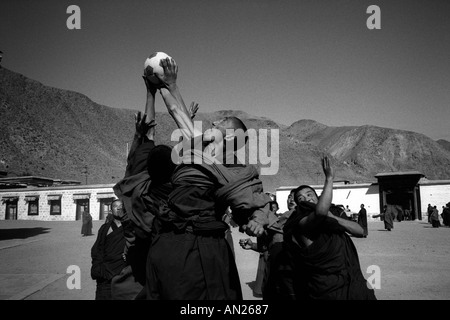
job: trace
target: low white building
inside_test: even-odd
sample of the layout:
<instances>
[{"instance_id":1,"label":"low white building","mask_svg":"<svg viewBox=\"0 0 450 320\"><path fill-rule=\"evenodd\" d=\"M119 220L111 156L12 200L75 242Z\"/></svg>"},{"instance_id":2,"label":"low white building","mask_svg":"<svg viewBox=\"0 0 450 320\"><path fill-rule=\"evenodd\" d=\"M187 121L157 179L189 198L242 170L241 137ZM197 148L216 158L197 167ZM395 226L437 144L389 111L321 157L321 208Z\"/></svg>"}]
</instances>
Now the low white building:
<instances>
[{"instance_id":1,"label":"low white building","mask_svg":"<svg viewBox=\"0 0 450 320\"><path fill-rule=\"evenodd\" d=\"M362 183L360 184L337 184L333 185L333 199L332 203L346 207L348 205L352 213L358 213L360 209L360 205L363 203L367 211L368 220L375 220L371 216L380 213L379 189L377 183ZM294 186L290 186L286 187L281 187L276 190L276 195L279 206L279 212L283 212L287 211L287 199L291 190L297 188ZM311 185L316 191L318 195L320 195L324 185Z\"/></svg>"},{"instance_id":2,"label":"low white building","mask_svg":"<svg viewBox=\"0 0 450 320\"><path fill-rule=\"evenodd\" d=\"M111 211L110 207L111 203L116 197L112 189L115 184L89 185L81 185L77 182L68 182L58 183L60 180L36 177L22 177L15 179L13 183L11 177L6 183L4 178L0 180L0 199L0 220L33 220L56 221L68 221L81 220L83 212L88 211L94 220L103 220Z\"/></svg>"},{"instance_id":3,"label":"low white building","mask_svg":"<svg viewBox=\"0 0 450 320\"><path fill-rule=\"evenodd\" d=\"M437 207L440 214L442 211L442 207L450 202L450 180L428 180L422 174L415 172L398 172L382 173L375 176L379 182L363 183L335 183L333 186L333 198L332 202L337 205L349 206L350 210L354 213L358 213L360 209L360 205L363 203L367 211L368 220L374 220L372 216L380 213L382 207L386 204L400 205L405 209L410 210L412 218L420 220L427 219L427 210L428 204ZM298 186L284 186L276 189L276 197L281 212L287 211L287 198L291 190ZM311 185L317 192L320 195L322 191L323 185ZM378 217L375 221L379 221Z\"/></svg>"},{"instance_id":4,"label":"low white building","mask_svg":"<svg viewBox=\"0 0 450 320\"><path fill-rule=\"evenodd\" d=\"M419 182L420 191L421 199L421 211L426 214L427 210L428 204L430 204L438 209L439 213L442 213L442 207L450 202L450 180L432 180L422 179Z\"/></svg>"},{"instance_id":5,"label":"low white building","mask_svg":"<svg viewBox=\"0 0 450 320\"><path fill-rule=\"evenodd\" d=\"M21 177L19 178L0 178L0 220L26 220L69 221L80 220L84 211L88 210L94 220L103 220L110 212L110 204L116 197L113 191L114 184L82 185L75 181L66 181L37 177ZM398 204L407 209L411 210L414 218L421 220L427 218L427 205L436 206L440 214L444 205L450 202L450 180L427 180L418 172L377 174L378 182L364 183L358 183L336 182L333 187L333 204L348 205L352 212L357 213L360 209L360 205L364 204L367 211L369 221L373 220L372 215L379 214L384 204ZM279 212L287 211L287 199L289 192L297 186L281 186L276 191L276 198L279 205ZM312 185L320 196L323 185Z\"/></svg>"}]
</instances>

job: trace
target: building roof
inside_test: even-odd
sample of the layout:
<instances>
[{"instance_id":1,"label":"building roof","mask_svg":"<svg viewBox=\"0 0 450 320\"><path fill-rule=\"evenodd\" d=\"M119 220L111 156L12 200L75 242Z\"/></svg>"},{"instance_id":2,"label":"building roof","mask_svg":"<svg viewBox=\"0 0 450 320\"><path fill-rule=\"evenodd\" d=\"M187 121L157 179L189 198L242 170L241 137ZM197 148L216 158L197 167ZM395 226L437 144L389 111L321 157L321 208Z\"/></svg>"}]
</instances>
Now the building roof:
<instances>
[{"instance_id":1,"label":"building roof","mask_svg":"<svg viewBox=\"0 0 450 320\"><path fill-rule=\"evenodd\" d=\"M375 176L378 180L381 188L384 190L402 190L407 189L411 190L417 185L419 181L424 175L417 171L410 171L406 172L388 172L380 173Z\"/></svg>"},{"instance_id":2,"label":"building roof","mask_svg":"<svg viewBox=\"0 0 450 320\"><path fill-rule=\"evenodd\" d=\"M414 175L418 175L422 177L424 177L424 176L421 172L417 171L412 171L402 172L398 171L400 172L385 172L379 173L375 175L376 178L380 177L397 176Z\"/></svg>"},{"instance_id":3,"label":"building roof","mask_svg":"<svg viewBox=\"0 0 450 320\"><path fill-rule=\"evenodd\" d=\"M18 183L0 182L0 190L3 189L12 189L27 188L27 185L25 184Z\"/></svg>"},{"instance_id":4,"label":"building roof","mask_svg":"<svg viewBox=\"0 0 450 320\"><path fill-rule=\"evenodd\" d=\"M46 177L30 176L23 176L21 177L10 177L0 178L0 189L18 188L22 188L30 186L41 187L55 186L62 185L80 185L82 182L71 180L67 180L55 179Z\"/></svg>"},{"instance_id":5,"label":"building roof","mask_svg":"<svg viewBox=\"0 0 450 320\"><path fill-rule=\"evenodd\" d=\"M335 180L337 179L333 180L333 183L338 184L336 183L350 184L350 180L341 179L337 180Z\"/></svg>"},{"instance_id":6,"label":"building roof","mask_svg":"<svg viewBox=\"0 0 450 320\"><path fill-rule=\"evenodd\" d=\"M345 189L346 188L358 188L367 187L373 185L378 185L378 181L374 181L372 182L351 183L333 183L333 188ZM284 191L289 190L289 191L298 187L299 186L281 186L276 189L276 191ZM319 189L319 190L323 188L323 184L315 185L310 184L312 185L308 185L315 189Z\"/></svg>"},{"instance_id":7,"label":"building roof","mask_svg":"<svg viewBox=\"0 0 450 320\"><path fill-rule=\"evenodd\" d=\"M422 185L435 185L450 184L450 180L429 180L425 178L421 178L419 181L419 184Z\"/></svg>"}]
</instances>

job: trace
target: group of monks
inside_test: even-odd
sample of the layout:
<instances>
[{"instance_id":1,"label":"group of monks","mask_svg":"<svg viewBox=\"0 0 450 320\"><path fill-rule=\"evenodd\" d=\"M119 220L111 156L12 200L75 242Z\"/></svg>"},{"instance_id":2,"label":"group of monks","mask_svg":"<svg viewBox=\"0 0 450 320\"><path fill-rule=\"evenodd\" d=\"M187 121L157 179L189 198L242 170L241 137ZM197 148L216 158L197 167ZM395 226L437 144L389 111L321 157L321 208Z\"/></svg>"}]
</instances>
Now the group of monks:
<instances>
[{"instance_id":1,"label":"group of monks","mask_svg":"<svg viewBox=\"0 0 450 320\"><path fill-rule=\"evenodd\" d=\"M320 198L310 186L300 186L291 192L291 199L296 205L290 214L273 218L271 208L273 200L264 190L256 167L238 161L236 153L240 147L236 132L247 132L245 124L238 117L227 117L214 122L205 132L196 132L193 121L199 106L193 102L187 109L177 83L178 68L174 60L168 58L160 61L165 74L159 77L163 85L155 86L143 75L147 90L147 100L144 114L138 113L135 119L136 132L129 154L125 177L114 186L114 192L123 205L128 221L123 222L125 238L124 261L131 266L131 273L142 289L136 297L151 300L243 300L242 291L232 248L226 236L229 226L224 217L228 211L241 231L258 238L278 239L271 244L270 270L264 283L263 299L376 299L373 290L368 288L360 269L358 256L349 234L363 237L363 229L355 222L343 219L334 214L331 203L334 172L328 157L321 159L326 179ZM155 96L158 91L174 121L183 134L190 147L176 152L168 145L155 145ZM126 282L124 274L116 283Z\"/></svg>"}]
</instances>

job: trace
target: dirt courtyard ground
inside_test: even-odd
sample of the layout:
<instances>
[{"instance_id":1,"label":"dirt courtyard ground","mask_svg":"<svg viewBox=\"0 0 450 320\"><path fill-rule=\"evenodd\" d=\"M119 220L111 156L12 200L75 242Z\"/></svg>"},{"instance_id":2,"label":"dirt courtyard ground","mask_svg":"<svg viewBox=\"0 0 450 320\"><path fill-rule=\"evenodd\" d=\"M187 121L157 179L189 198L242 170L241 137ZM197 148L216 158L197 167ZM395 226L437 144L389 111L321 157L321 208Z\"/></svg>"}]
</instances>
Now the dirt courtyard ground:
<instances>
[{"instance_id":1,"label":"dirt courtyard ground","mask_svg":"<svg viewBox=\"0 0 450 320\"><path fill-rule=\"evenodd\" d=\"M98 230L103 221L94 221L94 236L82 237L80 233L82 222L0 221L0 300L93 300L95 295L95 283L90 277L90 269L91 263L90 250L96 238ZM358 250L363 273L367 280L373 273L369 266L378 266L380 271L380 288L375 291L378 300L450 300L450 227L433 228L425 221L404 221L396 223L392 232L385 231L382 222L369 222L369 234L367 238L352 238ZM238 267L245 300L260 300L253 296L251 288L255 279L258 260L258 253L241 249L238 244L239 239L249 237L233 228L233 236ZM73 273L67 271L69 266L79 266L81 273L80 289L69 289L66 282Z\"/></svg>"}]
</instances>

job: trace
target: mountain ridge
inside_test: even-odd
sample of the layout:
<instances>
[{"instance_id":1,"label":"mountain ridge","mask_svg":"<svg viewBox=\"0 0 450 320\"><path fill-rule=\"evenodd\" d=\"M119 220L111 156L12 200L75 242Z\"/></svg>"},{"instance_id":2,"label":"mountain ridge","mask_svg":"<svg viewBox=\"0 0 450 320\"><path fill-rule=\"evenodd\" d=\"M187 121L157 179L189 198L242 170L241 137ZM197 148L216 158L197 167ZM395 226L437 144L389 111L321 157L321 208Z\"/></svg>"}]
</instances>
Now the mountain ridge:
<instances>
[{"instance_id":1,"label":"mountain ridge","mask_svg":"<svg viewBox=\"0 0 450 320\"><path fill-rule=\"evenodd\" d=\"M134 132L134 113L139 110L119 109L97 104L83 94L73 91L53 88L2 67L0 73L0 170L9 172L9 176L33 175L80 181L84 183L114 183L122 178L125 170L127 151L131 144ZM279 170L277 175L260 177L269 192L280 186L293 186L305 183L322 185L324 176L320 164L320 156L327 154L332 158L336 171L336 179L358 182L376 181L375 174L382 172L418 170L430 179L450 179L450 142L443 140L435 141L420 133L367 125L359 126L327 126L311 119L298 120L289 126L279 124L267 117L255 116L239 110L222 110L209 113L200 111L194 120L203 121L203 131L214 120L233 115L241 118L248 128L258 129L279 130ZM170 138L176 127L168 112L157 112L156 144L176 145Z\"/></svg>"}]
</instances>

